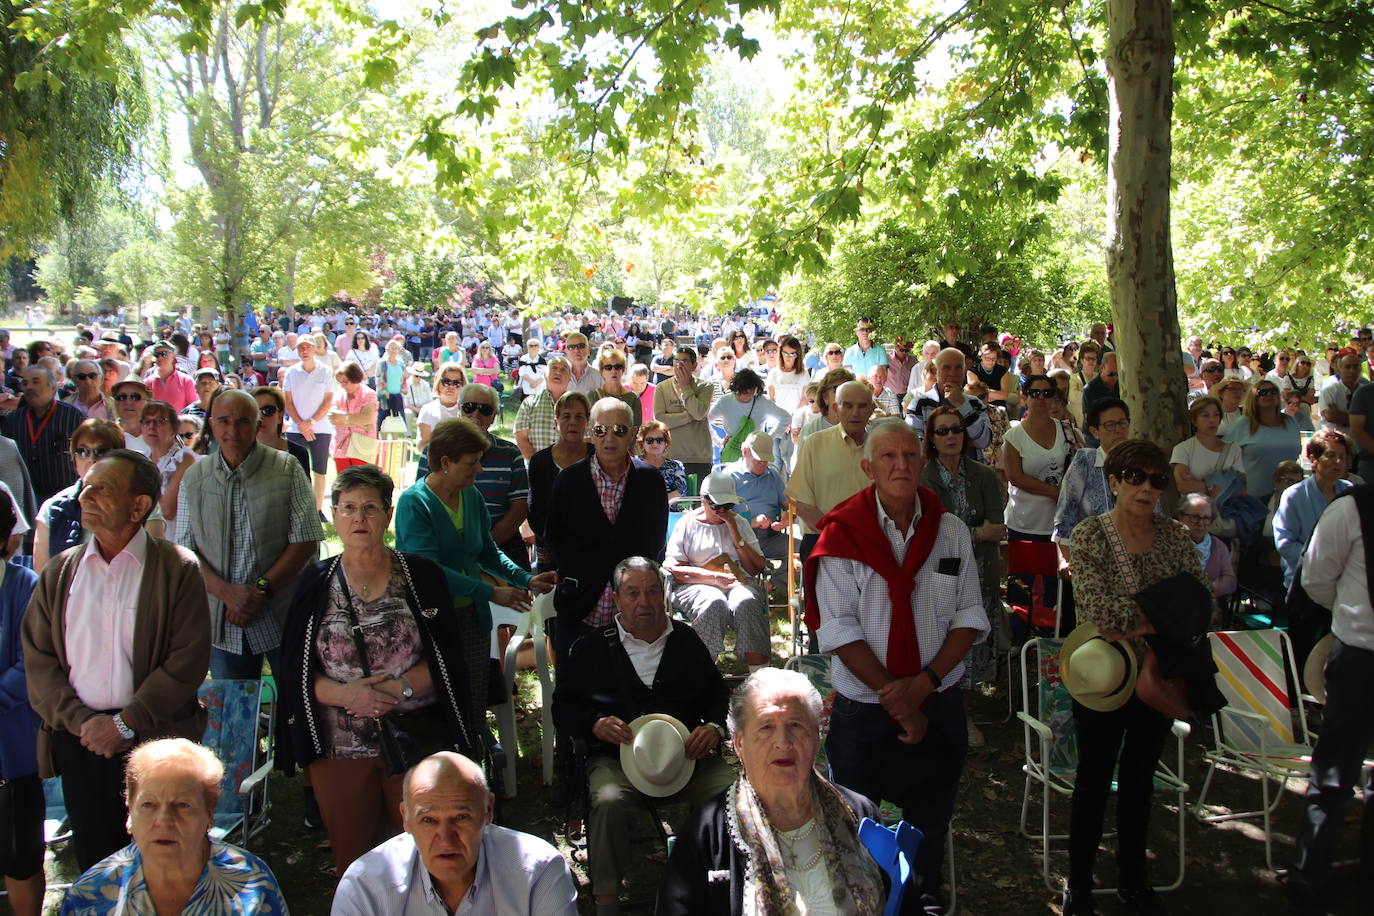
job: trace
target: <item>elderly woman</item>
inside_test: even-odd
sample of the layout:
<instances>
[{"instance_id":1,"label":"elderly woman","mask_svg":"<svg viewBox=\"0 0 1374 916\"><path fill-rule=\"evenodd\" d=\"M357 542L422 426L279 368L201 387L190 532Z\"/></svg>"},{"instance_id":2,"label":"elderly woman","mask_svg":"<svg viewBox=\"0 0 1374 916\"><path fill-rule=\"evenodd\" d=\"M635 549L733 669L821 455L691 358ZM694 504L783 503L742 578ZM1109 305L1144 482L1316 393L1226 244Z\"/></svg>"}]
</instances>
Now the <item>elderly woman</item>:
<instances>
[{"instance_id":1,"label":"elderly woman","mask_svg":"<svg viewBox=\"0 0 1374 916\"><path fill-rule=\"evenodd\" d=\"M1324 429L1317 432L1307 444L1306 453L1313 466L1313 475L1284 491L1273 519L1274 542L1282 562L1284 589L1291 587L1296 570L1322 514L1333 499L1354 486L1346 477L1353 456L1349 437L1339 430Z\"/></svg>"},{"instance_id":2,"label":"elderly woman","mask_svg":"<svg viewBox=\"0 0 1374 916\"><path fill-rule=\"evenodd\" d=\"M1153 442L1127 439L1109 452L1103 469L1115 501L1111 511L1082 520L1073 531L1071 557L1079 622L1093 624L1110 641L1129 640L1129 649L1143 659L1145 644L1141 637L1153 631L1135 595L1143 589L1179 574L1191 575L1211 591L1191 538L1180 523L1155 513L1156 504L1170 482L1168 456ZM1063 911L1066 916L1097 913L1092 896L1094 867L1115 770L1118 789L1117 819L1119 895L1131 913L1158 913L1162 905L1146 877L1146 843L1154 771L1170 728L1170 720L1134 694L1115 710L1093 709L1074 699L1071 712L1077 729L1079 757L1070 815L1070 869Z\"/></svg>"},{"instance_id":3,"label":"elderly woman","mask_svg":"<svg viewBox=\"0 0 1374 916\"><path fill-rule=\"evenodd\" d=\"M14 500L6 493L0 495L0 549L5 554L0 561L0 779L10 794L4 826L8 841L0 845L0 865L11 910L17 916L39 916L42 910L45 882L43 866L45 801L36 754L39 719L28 703L20 627L37 579L35 572L11 560L17 539L11 536L21 519ZM114 427L106 421L86 420L79 429L93 423Z\"/></svg>"},{"instance_id":4,"label":"elderly woman","mask_svg":"<svg viewBox=\"0 0 1374 916\"><path fill-rule=\"evenodd\" d=\"M1217 603L1212 621L1214 627L1219 628L1222 623L1220 608L1221 599L1235 593L1237 586L1237 578L1229 549L1221 538L1208 532L1214 520L1214 509L1211 499L1201 493L1188 493L1180 499L1175 517L1182 523L1189 533L1205 574L1211 583L1213 596Z\"/></svg>"},{"instance_id":5,"label":"elderly woman","mask_svg":"<svg viewBox=\"0 0 1374 916\"><path fill-rule=\"evenodd\" d=\"M407 379L406 364L403 357L403 347L400 341L394 339L387 342L384 356L377 367L377 390L379 406L379 421L393 415L404 417L404 387Z\"/></svg>"},{"instance_id":6,"label":"elderly woman","mask_svg":"<svg viewBox=\"0 0 1374 916\"><path fill-rule=\"evenodd\" d=\"M995 680L999 647L1006 645L1005 615L999 612L999 545L1005 533L1002 491L994 471L981 463L967 458L965 452L970 444L962 417L954 407L940 406L929 413L926 422L926 438L923 446L927 459L920 482L938 495L943 508L956 515L968 526L977 562L985 609L992 628L989 637L972 647L967 659L962 683L966 704L972 686ZM984 743L983 736L969 717L968 722L970 747L981 747Z\"/></svg>"},{"instance_id":7,"label":"elderly woman","mask_svg":"<svg viewBox=\"0 0 1374 916\"><path fill-rule=\"evenodd\" d=\"M1279 462L1297 458L1300 448L1300 429L1297 419L1282 412L1279 383L1269 376L1258 380L1246 395L1243 410L1244 417L1226 430L1222 438L1240 448L1244 470L1250 494L1264 502L1272 493L1271 476Z\"/></svg>"},{"instance_id":8,"label":"elderly woman","mask_svg":"<svg viewBox=\"0 0 1374 916\"><path fill-rule=\"evenodd\" d=\"M334 375L340 388L335 394L328 418L334 429L331 450L338 473L348 467L372 463L376 461L375 448L379 403L378 394L365 384L364 371L356 362L346 361ZM370 448L359 448L368 438L373 442ZM358 456L361 451L373 451L370 455ZM355 436L364 442L354 443Z\"/></svg>"},{"instance_id":9,"label":"elderly woman","mask_svg":"<svg viewBox=\"0 0 1374 916\"><path fill-rule=\"evenodd\" d=\"M589 399L593 404L605 397L616 398L626 404L630 409L633 419L633 426L639 427L643 420L642 405L638 396L624 384L627 362L626 356L621 350L609 345L603 345L597 356L596 367L600 374L602 385L589 393Z\"/></svg>"},{"instance_id":10,"label":"elderly woman","mask_svg":"<svg viewBox=\"0 0 1374 916\"><path fill-rule=\"evenodd\" d=\"M803 674L767 667L750 675L732 697L728 720L732 743L742 768L741 778L726 791L698 808L677 836L659 890L655 912L661 916L695 916L699 914L843 913L879 914L886 902L886 877L856 835L863 817L879 818L870 800L828 781L813 765L820 743L821 697Z\"/></svg>"},{"instance_id":11,"label":"elderly woman","mask_svg":"<svg viewBox=\"0 0 1374 916\"><path fill-rule=\"evenodd\" d=\"M462 388L467 384L465 370L457 362L444 362L435 374L432 389L435 397L422 406L417 417L417 447L420 452L419 466L417 479L429 474L428 446L434 427L443 420L461 418L463 414L461 409L460 396Z\"/></svg>"},{"instance_id":12,"label":"elderly woman","mask_svg":"<svg viewBox=\"0 0 1374 916\"><path fill-rule=\"evenodd\" d=\"M530 607L530 588L542 592L551 590L557 578L553 571L532 576L501 551L490 535L491 519L481 494L474 485L483 454L491 447L491 440L472 420L461 418L440 421L429 441L430 472L402 494L397 503L396 548L427 557L441 566L464 649L470 707L470 722L484 722L488 696L491 621L490 602L523 611ZM484 573L512 584L494 585L482 578Z\"/></svg>"},{"instance_id":13,"label":"elderly woman","mask_svg":"<svg viewBox=\"0 0 1374 916\"><path fill-rule=\"evenodd\" d=\"M742 455L741 450L744 440L755 431L762 431L773 437L779 436L790 427L791 416L762 394L766 388L763 380L753 369L740 369L730 381L727 395L714 402L708 410L707 415L720 448L719 461L725 463L738 461Z\"/></svg>"},{"instance_id":14,"label":"elderly woman","mask_svg":"<svg viewBox=\"0 0 1374 916\"><path fill-rule=\"evenodd\" d=\"M177 433L186 447L195 455L200 456L207 454L208 438L204 437L205 425L203 417L183 413L178 417L177 426Z\"/></svg>"},{"instance_id":15,"label":"elderly woman","mask_svg":"<svg viewBox=\"0 0 1374 916\"><path fill-rule=\"evenodd\" d=\"M592 405L585 392L567 391L555 402L555 423L558 439L553 445L535 453L529 461L529 523L535 536L536 564L540 570L552 569L552 560L543 541L543 533L550 509L550 502L555 478L565 468L590 456L595 449L587 439L586 431Z\"/></svg>"},{"instance_id":16,"label":"elderly woman","mask_svg":"<svg viewBox=\"0 0 1374 916\"><path fill-rule=\"evenodd\" d=\"M671 432L663 422L652 421L641 426L638 433L639 454L646 462L659 470L663 477L669 502L687 492L688 488L684 464L679 460L666 458L667 451L671 444L672 439Z\"/></svg>"},{"instance_id":17,"label":"elderly woman","mask_svg":"<svg viewBox=\"0 0 1374 916\"><path fill-rule=\"evenodd\" d=\"M159 507L163 518L169 521L174 519L181 482L186 470L196 462L197 456L183 445L178 435L177 416L171 405L165 402L156 400L145 403L141 416L142 438L149 448L149 456L157 467L162 480L162 494L159 500Z\"/></svg>"},{"instance_id":18,"label":"elderly woman","mask_svg":"<svg viewBox=\"0 0 1374 916\"><path fill-rule=\"evenodd\" d=\"M1061 574L1067 577L1070 560L1070 543L1073 530L1083 519L1110 511L1113 505L1113 498L1103 470L1107 456L1114 447L1128 438L1130 425L1129 407L1118 398L1104 398L1094 402L1087 413L1088 432L1100 442L1096 449L1084 448L1077 450L1064 477L1055 511L1053 538L1058 544L1061 556Z\"/></svg>"},{"instance_id":19,"label":"elderly woman","mask_svg":"<svg viewBox=\"0 0 1374 916\"><path fill-rule=\"evenodd\" d=\"M254 389L252 394L259 407L260 422L256 436L257 441L261 444L282 451L286 451L299 461L309 480L311 472L310 451L300 443L285 439L283 426L286 416L285 397L280 388L275 386L261 386Z\"/></svg>"},{"instance_id":20,"label":"elderly woman","mask_svg":"<svg viewBox=\"0 0 1374 916\"><path fill-rule=\"evenodd\" d=\"M119 426L109 421L86 419L74 430L69 441L69 452L77 478L75 483L50 497L39 507L36 517L33 551L33 569L41 571L50 558L85 541L86 535L81 524L81 509L78 497L82 486L82 480L95 462L111 450L124 448L124 434Z\"/></svg>"},{"instance_id":21,"label":"elderly woman","mask_svg":"<svg viewBox=\"0 0 1374 916\"><path fill-rule=\"evenodd\" d=\"M275 766L289 774L298 766L307 769L328 833L338 875L361 854L400 830L401 773L389 770L381 751L381 718L391 714L406 717L405 732L442 737L442 746L480 759L483 749L478 737L484 719L473 718L467 668L471 648L455 616L434 611L450 602L443 570L425 557L391 551L383 542L392 517L393 481L373 465L344 468L332 482L331 499L334 522L344 548L340 556L314 563L302 572L284 628Z\"/></svg>"},{"instance_id":22,"label":"elderly woman","mask_svg":"<svg viewBox=\"0 0 1374 916\"><path fill-rule=\"evenodd\" d=\"M69 888L60 909L63 916L100 916L104 914L285 914L289 910L269 866L248 851L210 838L224 768L211 750L181 737L144 742L130 756L124 773L132 843L93 866Z\"/></svg>"}]
</instances>

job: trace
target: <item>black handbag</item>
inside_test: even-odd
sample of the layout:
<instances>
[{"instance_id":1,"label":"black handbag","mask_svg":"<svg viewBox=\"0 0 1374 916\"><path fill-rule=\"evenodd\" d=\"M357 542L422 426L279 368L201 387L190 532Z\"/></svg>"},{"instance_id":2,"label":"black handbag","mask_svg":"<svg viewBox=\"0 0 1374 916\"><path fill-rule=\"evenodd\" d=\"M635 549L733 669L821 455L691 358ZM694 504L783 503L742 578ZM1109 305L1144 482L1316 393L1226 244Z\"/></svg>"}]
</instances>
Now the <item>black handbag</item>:
<instances>
[{"instance_id":1,"label":"black handbag","mask_svg":"<svg viewBox=\"0 0 1374 916\"><path fill-rule=\"evenodd\" d=\"M12 780L0 778L0 863L13 863L17 846L15 835L15 831L18 826L15 815L14 786Z\"/></svg>"},{"instance_id":2,"label":"black handbag","mask_svg":"<svg viewBox=\"0 0 1374 916\"><path fill-rule=\"evenodd\" d=\"M445 717L438 699L431 706L403 713L394 713L374 718L382 758L388 774L401 775L425 758L440 751L451 750L462 752L451 725ZM344 578L341 561L336 564L336 572L345 600L352 635L364 677L371 677L372 673L357 616L353 608L351 592ZM408 569L399 555L395 555L396 561L401 563L408 587L407 604L414 592Z\"/></svg>"}]
</instances>

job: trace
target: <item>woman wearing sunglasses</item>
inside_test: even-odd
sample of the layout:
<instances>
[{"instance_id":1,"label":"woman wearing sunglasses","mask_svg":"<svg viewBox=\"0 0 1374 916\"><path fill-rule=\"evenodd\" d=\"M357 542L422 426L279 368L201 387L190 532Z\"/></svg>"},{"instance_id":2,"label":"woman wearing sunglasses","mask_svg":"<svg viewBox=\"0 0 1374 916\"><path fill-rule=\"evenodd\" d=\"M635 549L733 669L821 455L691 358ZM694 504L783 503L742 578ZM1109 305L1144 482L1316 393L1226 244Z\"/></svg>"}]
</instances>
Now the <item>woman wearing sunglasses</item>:
<instances>
[{"instance_id":1,"label":"woman wearing sunglasses","mask_svg":"<svg viewBox=\"0 0 1374 916\"><path fill-rule=\"evenodd\" d=\"M1300 428L1297 419L1283 412L1279 382L1264 376L1247 392L1242 409L1242 419L1227 428L1222 438L1240 448L1250 494L1266 503L1272 493L1272 474L1281 461L1297 459L1300 447Z\"/></svg>"},{"instance_id":2,"label":"woman wearing sunglasses","mask_svg":"<svg viewBox=\"0 0 1374 916\"><path fill-rule=\"evenodd\" d=\"M260 423L256 436L258 443L281 451L286 451L299 461L309 480L311 472L311 458L309 450L303 445L286 439L283 433L283 426L285 418L285 398L280 388L271 386L259 386L253 390L252 394L259 407L260 415ZM208 425L204 436L210 438L212 434ZM214 402L212 397L210 404L211 410Z\"/></svg>"},{"instance_id":3,"label":"woman wearing sunglasses","mask_svg":"<svg viewBox=\"0 0 1374 916\"><path fill-rule=\"evenodd\" d=\"M417 447L420 453L417 476L422 478L430 472L427 454L428 444L435 426L443 420L461 418L460 391L467 383L465 370L455 361L441 364L435 375L433 385L434 398L423 405L417 416Z\"/></svg>"},{"instance_id":4,"label":"woman wearing sunglasses","mask_svg":"<svg viewBox=\"0 0 1374 916\"><path fill-rule=\"evenodd\" d=\"M77 479L74 484L58 492L42 503L36 515L33 554L34 570L41 571L50 558L67 549L84 542L85 534L81 524L81 511L78 499L84 476L98 459L113 449L125 448L124 433L118 425L110 421L87 419L74 430L70 438L68 451Z\"/></svg>"},{"instance_id":5,"label":"woman wearing sunglasses","mask_svg":"<svg viewBox=\"0 0 1374 916\"><path fill-rule=\"evenodd\" d=\"M1142 440L1126 440L1109 452L1103 469L1115 501L1112 511L1083 520L1072 534L1072 563L1078 619L1094 625L1109 643L1125 639L1139 662L1145 657L1143 636L1154 631L1134 596L1143 589L1181 573L1194 577L1211 591L1188 531L1178 522L1155 513L1156 504L1170 482L1168 457L1156 444ZM1155 768L1170 730L1171 720L1132 694L1113 709L1091 708L1073 700L1079 757L1070 817L1070 870L1063 911L1066 916L1097 913L1092 896L1094 863L1103 830L1114 769L1117 773L1118 895L1131 913L1158 913L1162 907L1146 876L1146 840Z\"/></svg>"},{"instance_id":6,"label":"woman wearing sunglasses","mask_svg":"<svg viewBox=\"0 0 1374 916\"><path fill-rule=\"evenodd\" d=\"M1009 540L1049 540L1061 485L1074 446L1063 426L1052 417L1051 406L1059 392L1054 381L1044 375L1030 375L1023 384L1021 392L1026 414L1020 423L1013 424L1005 436L1002 462L1008 476L1009 494L1006 516Z\"/></svg>"},{"instance_id":7,"label":"woman wearing sunglasses","mask_svg":"<svg viewBox=\"0 0 1374 916\"><path fill-rule=\"evenodd\" d=\"M598 354L596 364L601 377L602 385L589 393L589 399L593 403L605 397L611 397L622 401L630 408L633 418L633 425L637 427L642 423L642 407L639 397L625 385L626 372L628 367L626 354L612 345L603 345Z\"/></svg>"},{"instance_id":8,"label":"woman wearing sunglasses","mask_svg":"<svg viewBox=\"0 0 1374 916\"><path fill-rule=\"evenodd\" d=\"M659 470L663 477L669 503L687 491L685 465L680 461L666 457L672 438L668 427L661 422L651 421L640 427L638 438L639 455L645 462Z\"/></svg>"}]
</instances>

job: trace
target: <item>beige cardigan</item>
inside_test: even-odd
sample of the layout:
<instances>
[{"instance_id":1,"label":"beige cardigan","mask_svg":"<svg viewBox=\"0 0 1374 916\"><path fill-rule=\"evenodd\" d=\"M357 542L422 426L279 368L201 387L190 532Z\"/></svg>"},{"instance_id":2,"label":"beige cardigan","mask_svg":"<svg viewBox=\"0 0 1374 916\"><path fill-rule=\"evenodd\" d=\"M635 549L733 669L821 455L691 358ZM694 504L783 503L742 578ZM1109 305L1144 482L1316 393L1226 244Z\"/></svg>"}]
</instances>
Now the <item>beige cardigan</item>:
<instances>
[{"instance_id":1,"label":"beige cardigan","mask_svg":"<svg viewBox=\"0 0 1374 916\"><path fill-rule=\"evenodd\" d=\"M203 736L207 715L197 699L197 690L207 674L210 654L209 616L205 586L197 559L187 550L150 535L133 634L132 661L135 697L121 712L125 723L136 732L139 741L162 737L185 737L199 742ZM70 684L65 642L65 606L75 571L86 544L63 551L44 567L23 620L22 632L29 701L42 721L37 746L39 775L45 778L55 775L51 759L51 732L60 729L79 735L82 723L98 713L83 704Z\"/></svg>"}]
</instances>

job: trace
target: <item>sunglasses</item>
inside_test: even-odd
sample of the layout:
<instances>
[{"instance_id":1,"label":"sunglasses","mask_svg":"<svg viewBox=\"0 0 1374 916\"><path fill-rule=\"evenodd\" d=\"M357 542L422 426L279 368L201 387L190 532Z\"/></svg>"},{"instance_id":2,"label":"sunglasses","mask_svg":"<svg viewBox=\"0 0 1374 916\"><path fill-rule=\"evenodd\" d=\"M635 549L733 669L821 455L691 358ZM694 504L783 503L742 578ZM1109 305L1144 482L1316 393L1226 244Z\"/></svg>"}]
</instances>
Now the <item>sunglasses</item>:
<instances>
[{"instance_id":1,"label":"sunglasses","mask_svg":"<svg viewBox=\"0 0 1374 916\"><path fill-rule=\"evenodd\" d=\"M665 444L667 441L666 437L658 436L646 437L643 441L645 445L652 445Z\"/></svg>"},{"instance_id":2,"label":"sunglasses","mask_svg":"<svg viewBox=\"0 0 1374 916\"><path fill-rule=\"evenodd\" d=\"M1222 368L1213 366L1214 367L1206 367L1201 370L1203 374L1216 373L1220 373L1223 371Z\"/></svg>"},{"instance_id":3,"label":"sunglasses","mask_svg":"<svg viewBox=\"0 0 1374 916\"><path fill-rule=\"evenodd\" d=\"M1256 390L1256 397L1265 397L1276 396L1278 393L1278 389L1266 387Z\"/></svg>"},{"instance_id":4,"label":"sunglasses","mask_svg":"<svg viewBox=\"0 0 1374 916\"><path fill-rule=\"evenodd\" d=\"M260 405L259 409L261 417L272 417L278 414L283 409L273 404L268 405Z\"/></svg>"},{"instance_id":5,"label":"sunglasses","mask_svg":"<svg viewBox=\"0 0 1374 916\"><path fill-rule=\"evenodd\" d=\"M89 458L98 459L103 457L113 449L106 447L96 447L78 446L71 451L74 457L85 459Z\"/></svg>"},{"instance_id":6,"label":"sunglasses","mask_svg":"<svg viewBox=\"0 0 1374 916\"><path fill-rule=\"evenodd\" d=\"M473 402L465 402L461 405L462 413L470 415L478 412L485 417L490 417L494 415L496 411L494 407L488 404Z\"/></svg>"},{"instance_id":7,"label":"sunglasses","mask_svg":"<svg viewBox=\"0 0 1374 916\"><path fill-rule=\"evenodd\" d=\"M138 401L142 401L145 397L140 393L122 393L114 395L115 400L119 402Z\"/></svg>"},{"instance_id":8,"label":"sunglasses","mask_svg":"<svg viewBox=\"0 0 1374 916\"><path fill-rule=\"evenodd\" d=\"M442 378L439 383L445 387L461 387L464 383L461 379Z\"/></svg>"},{"instance_id":9,"label":"sunglasses","mask_svg":"<svg viewBox=\"0 0 1374 916\"><path fill-rule=\"evenodd\" d=\"M702 498L706 505L712 509L719 512L730 512L734 510L736 503L716 503L708 497L704 496Z\"/></svg>"},{"instance_id":10,"label":"sunglasses","mask_svg":"<svg viewBox=\"0 0 1374 916\"><path fill-rule=\"evenodd\" d=\"M622 438L629 434L630 426L623 424L605 425L607 424L594 424L591 429L592 434L598 438L603 438L609 434L613 435L618 438Z\"/></svg>"},{"instance_id":11,"label":"sunglasses","mask_svg":"<svg viewBox=\"0 0 1374 916\"><path fill-rule=\"evenodd\" d=\"M1032 399L1046 399L1055 397L1058 393L1056 389L1028 389L1027 396Z\"/></svg>"},{"instance_id":12,"label":"sunglasses","mask_svg":"<svg viewBox=\"0 0 1374 916\"><path fill-rule=\"evenodd\" d=\"M624 364L606 364L601 366L601 371L624 371L626 367Z\"/></svg>"},{"instance_id":13,"label":"sunglasses","mask_svg":"<svg viewBox=\"0 0 1374 916\"><path fill-rule=\"evenodd\" d=\"M570 344L566 344L566 349L571 350L585 350L589 346L585 343L572 343Z\"/></svg>"},{"instance_id":14,"label":"sunglasses","mask_svg":"<svg viewBox=\"0 0 1374 916\"><path fill-rule=\"evenodd\" d=\"M963 425L950 425L932 428L931 433L935 436L942 436L965 432Z\"/></svg>"},{"instance_id":15,"label":"sunglasses","mask_svg":"<svg viewBox=\"0 0 1374 916\"><path fill-rule=\"evenodd\" d=\"M1148 482L1152 488L1161 491L1166 490L1169 482L1169 475L1164 472L1148 472L1140 468L1131 467L1123 470L1119 476L1122 481L1133 486L1139 486Z\"/></svg>"},{"instance_id":16,"label":"sunglasses","mask_svg":"<svg viewBox=\"0 0 1374 916\"><path fill-rule=\"evenodd\" d=\"M832 355L839 356L843 356L843 351L837 350L829 350L831 351L826 351L825 355L828 356Z\"/></svg>"},{"instance_id":17,"label":"sunglasses","mask_svg":"<svg viewBox=\"0 0 1374 916\"><path fill-rule=\"evenodd\" d=\"M72 379L80 381L87 380L94 380L100 377L98 373L77 373L72 375Z\"/></svg>"}]
</instances>

